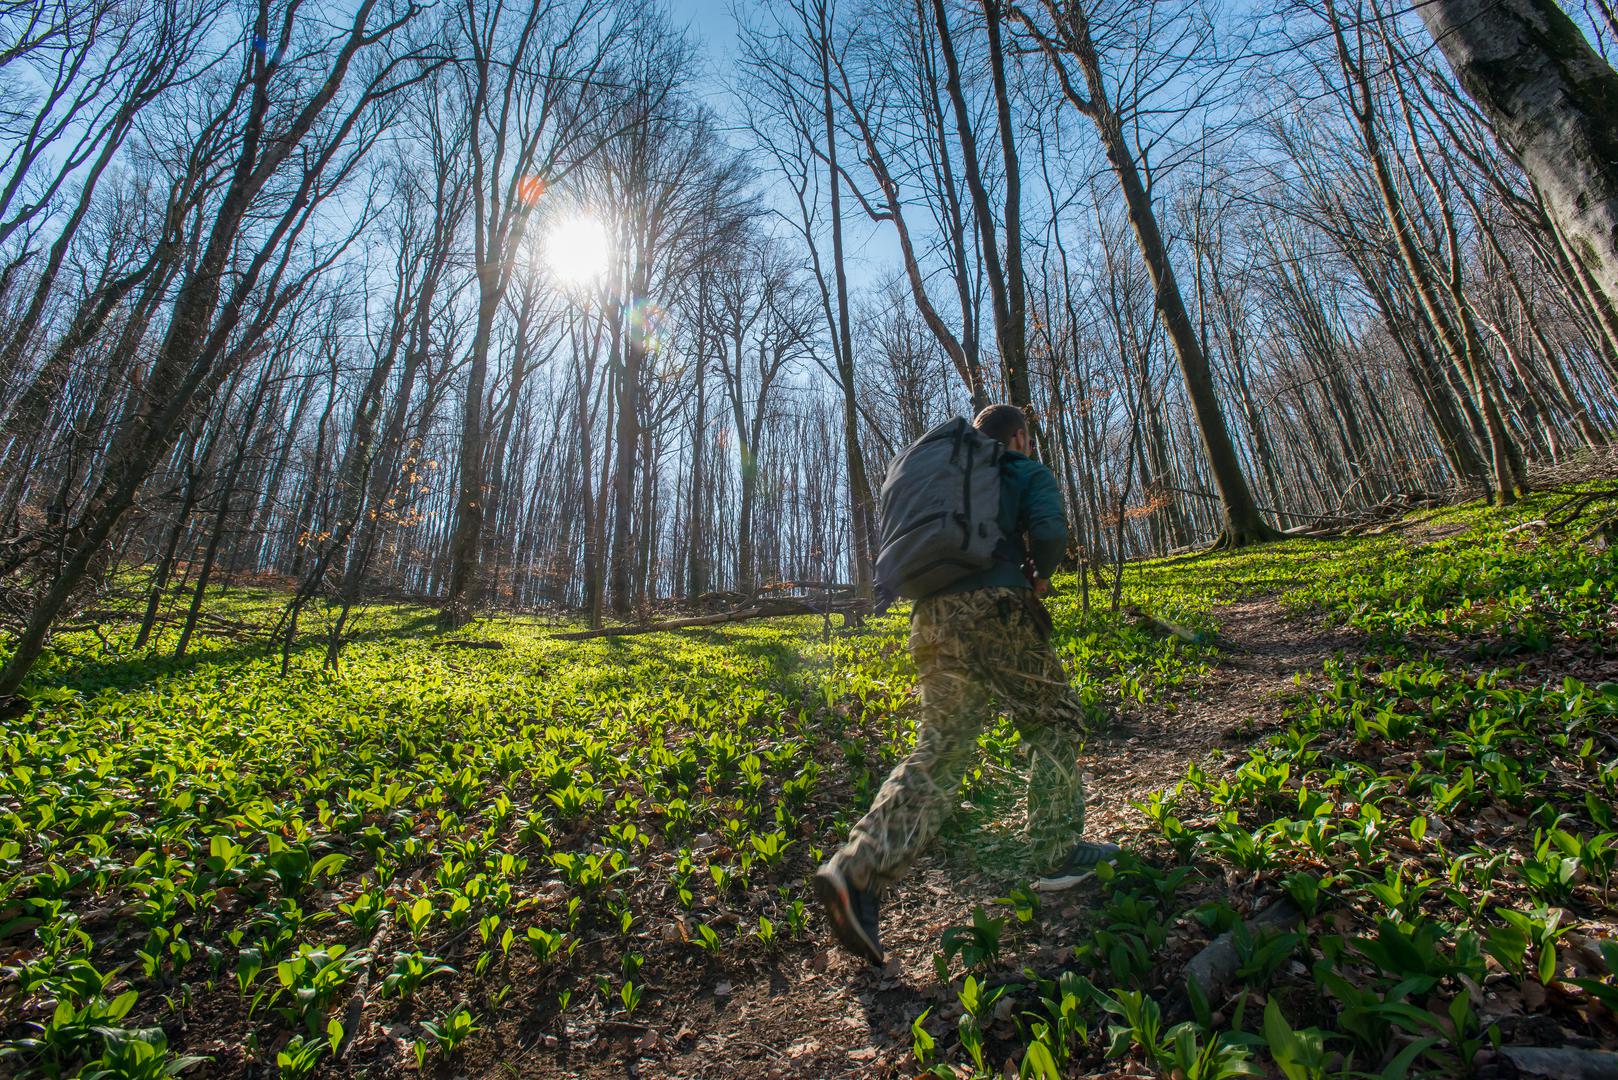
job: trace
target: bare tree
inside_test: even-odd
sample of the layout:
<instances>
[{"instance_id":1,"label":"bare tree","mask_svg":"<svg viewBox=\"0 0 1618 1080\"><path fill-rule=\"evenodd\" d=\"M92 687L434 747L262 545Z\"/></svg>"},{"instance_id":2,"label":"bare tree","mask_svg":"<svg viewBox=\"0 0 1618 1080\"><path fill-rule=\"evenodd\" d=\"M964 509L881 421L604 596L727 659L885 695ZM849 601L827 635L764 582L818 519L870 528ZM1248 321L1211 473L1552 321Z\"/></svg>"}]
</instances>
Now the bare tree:
<instances>
[{"instance_id":1,"label":"bare tree","mask_svg":"<svg viewBox=\"0 0 1618 1080\"><path fill-rule=\"evenodd\" d=\"M390 95L421 77L419 54L398 47L420 10L409 4L377 12L378 0L362 0L348 26L333 37L305 30L296 6L278 8L269 0L260 0L241 39L242 67L233 92L222 105L235 119L235 151L229 181L213 214L199 260L187 270L177 289L163 342L138 399L120 424L107 453L107 468L60 543L65 555L33 609L0 678L0 695L14 694L41 651L50 626L89 571L155 465L173 445L194 402L208 399L230 371L226 358L243 352L230 346L267 269L270 289L284 266L288 242L302 232L332 189L328 168L339 177L350 162L341 157L352 133ZM273 179L287 179L284 167L319 123L320 134L302 150L284 208L245 258L237 251L248 215ZM356 58L364 63L363 84L339 99ZM276 76L300 68L306 77L291 85Z\"/></svg>"},{"instance_id":2,"label":"bare tree","mask_svg":"<svg viewBox=\"0 0 1618 1080\"><path fill-rule=\"evenodd\" d=\"M1153 280L1158 314L1174 349L1208 463L1219 493L1223 520L1222 544L1238 546L1274 539L1278 533L1265 522L1252 495L1218 397L1209 360L1196 335L1158 219L1151 192L1141 168L1139 151L1129 143L1124 117L1114 105L1085 4L1043 1L1044 22L1014 7L1013 15L1046 57L1065 101L1093 123L1124 199L1142 257ZM1201 26L1193 17L1172 51L1158 46L1158 55L1189 55L1200 46ZM1141 16L1150 25L1158 21L1150 16Z\"/></svg>"},{"instance_id":3,"label":"bare tree","mask_svg":"<svg viewBox=\"0 0 1618 1080\"><path fill-rule=\"evenodd\" d=\"M840 163L840 131L835 105L833 11L827 0L794 1L773 31L754 30L745 37L746 67L760 94L749 126L790 187L798 213L792 224L805 244L829 334L833 373L843 400L843 444L851 530L850 552L857 592L868 597L873 589L875 514L860 435L860 413L854 353L842 200L846 178ZM820 226L830 235L830 263L822 257Z\"/></svg>"},{"instance_id":4,"label":"bare tree","mask_svg":"<svg viewBox=\"0 0 1618 1080\"><path fill-rule=\"evenodd\" d=\"M715 334L726 344L716 352L729 404L741 471L736 570L739 591L751 592L758 583L754 545L756 504L766 424L770 419L779 382L806 353L812 339L811 305L799 289L785 260L767 244L743 251L724 271L715 286Z\"/></svg>"},{"instance_id":5,"label":"bare tree","mask_svg":"<svg viewBox=\"0 0 1618 1080\"><path fill-rule=\"evenodd\" d=\"M449 626L464 623L480 601L480 569L487 500L485 394L496 315L508 292L532 215L547 188L559 185L606 140L599 121L604 99L596 82L611 60L615 28L605 23L610 10L604 0L575 3L559 0L512 6L480 0L463 0L453 41L467 50L467 60L453 67L455 85L464 110L463 145L471 163L473 261L477 279L477 313L466 376L458 463L459 477L444 616Z\"/></svg>"},{"instance_id":6,"label":"bare tree","mask_svg":"<svg viewBox=\"0 0 1618 1080\"><path fill-rule=\"evenodd\" d=\"M1588 273L1608 303L1618 305L1618 120L1612 105L1618 98L1618 73L1601 57L1555 0L1432 0L1417 8L1463 85L1491 117L1503 142L1514 152L1540 192L1574 262Z\"/></svg>"}]
</instances>

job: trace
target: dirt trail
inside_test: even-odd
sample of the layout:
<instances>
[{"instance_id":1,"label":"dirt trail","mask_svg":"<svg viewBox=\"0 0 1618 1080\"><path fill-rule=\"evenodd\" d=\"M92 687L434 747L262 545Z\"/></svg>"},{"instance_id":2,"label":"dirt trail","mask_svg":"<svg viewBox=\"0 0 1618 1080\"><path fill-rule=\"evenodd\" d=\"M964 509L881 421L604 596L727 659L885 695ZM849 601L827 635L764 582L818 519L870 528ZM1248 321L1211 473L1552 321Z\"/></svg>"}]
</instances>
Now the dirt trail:
<instances>
[{"instance_id":1,"label":"dirt trail","mask_svg":"<svg viewBox=\"0 0 1618 1080\"><path fill-rule=\"evenodd\" d=\"M936 1000L932 961L943 928L970 922L972 908L1004 893L1007 884L963 874L937 842L883 902L883 938L891 959L878 973L831 946L817 917L811 925L815 949L785 952L771 968L749 972L713 972L694 995L689 986L673 987L647 1021L654 1034L639 1033L639 1060L629 1043L596 1042L559 1056L554 1047L508 1057L503 1075L621 1077L667 1080L912 1077L910 1020L930 1006L942 1015L951 1003ZM1352 647L1352 636L1326 629L1314 618L1288 617L1273 598L1233 603L1216 610L1222 647L1214 668L1169 701L1138 709L1109 732L1091 739L1083 756L1089 801L1086 835L1127 843L1145 823L1131 802L1176 783L1195 760L1214 770L1243 761L1246 748L1279 723L1284 695L1297 672L1317 671L1335 651ZM1034 940L1017 950L1016 962L1052 969L1070 957L1069 947ZM1081 923L1088 911L1082 889L1050 901L1045 916Z\"/></svg>"},{"instance_id":2,"label":"dirt trail","mask_svg":"<svg viewBox=\"0 0 1618 1080\"><path fill-rule=\"evenodd\" d=\"M1280 722L1283 695L1292 688L1295 673L1317 671L1334 652L1353 648L1354 635L1324 626L1317 616L1290 616L1272 596L1222 605L1215 613L1220 626L1221 652L1212 670L1168 703L1139 710L1112 732L1088 745L1085 763L1090 776L1088 833L1123 842L1140 827L1141 817L1130 804L1179 781L1189 764L1217 751L1231 751L1239 762L1247 747Z\"/></svg>"}]
</instances>

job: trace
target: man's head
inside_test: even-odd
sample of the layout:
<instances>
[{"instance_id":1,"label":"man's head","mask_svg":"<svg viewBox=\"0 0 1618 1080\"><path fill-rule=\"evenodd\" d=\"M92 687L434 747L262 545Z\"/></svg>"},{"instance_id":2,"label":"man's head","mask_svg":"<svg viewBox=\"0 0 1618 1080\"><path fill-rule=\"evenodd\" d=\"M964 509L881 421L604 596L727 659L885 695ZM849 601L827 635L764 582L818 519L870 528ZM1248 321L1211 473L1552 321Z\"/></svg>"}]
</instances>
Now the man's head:
<instances>
[{"instance_id":1,"label":"man's head","mask_svg":"<svg viewBox=\"0 0 1618 1080\"><path fill-rule=\"evenodd\" d=\"M1025 454L1030 451L1030 440L1026 415L1020 408L1007 404L996 404L983 409L974 419L974 427L983 434L998 441L1011 450Z\"/></svg>"}]
</instances>

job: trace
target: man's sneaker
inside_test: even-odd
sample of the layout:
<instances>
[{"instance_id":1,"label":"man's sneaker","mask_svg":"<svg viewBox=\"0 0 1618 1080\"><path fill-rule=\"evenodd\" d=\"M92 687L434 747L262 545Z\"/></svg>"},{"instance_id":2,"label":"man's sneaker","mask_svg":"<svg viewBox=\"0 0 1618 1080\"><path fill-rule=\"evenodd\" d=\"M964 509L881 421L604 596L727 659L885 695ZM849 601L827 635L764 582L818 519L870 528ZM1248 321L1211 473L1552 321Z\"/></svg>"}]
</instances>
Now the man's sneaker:
<instances>
[{"instance_id":1,"label":"man's sneaker","mask_svg":"<svg viewBox=\"0 0 1618 1080\"><path fill-rule=\"evenodd\" d=\"M880 966L884 961L884 952L878 937L878 902L871 892L852 887L838 868L829 864L819 868L814 878L815 893L829 920L835 936L840 944L850 952Z\"/></svg>"},{"instance_id":2,"label":"man's sneaker","mask_svg":"<svg viewBox=\"0 0 1618 1080\"><path fill-rule=\"evenodd\" d=\"M1121 853L1121 847L1110 843L1081 841L1074 846L1065 859L1057 868L1035 880L1031 885L1034 890L1044 892L1059 891L1074 887L1093 875L1097 866L1104 863L1110 864L1115 862Z\"/></svg>"}]
</instances>

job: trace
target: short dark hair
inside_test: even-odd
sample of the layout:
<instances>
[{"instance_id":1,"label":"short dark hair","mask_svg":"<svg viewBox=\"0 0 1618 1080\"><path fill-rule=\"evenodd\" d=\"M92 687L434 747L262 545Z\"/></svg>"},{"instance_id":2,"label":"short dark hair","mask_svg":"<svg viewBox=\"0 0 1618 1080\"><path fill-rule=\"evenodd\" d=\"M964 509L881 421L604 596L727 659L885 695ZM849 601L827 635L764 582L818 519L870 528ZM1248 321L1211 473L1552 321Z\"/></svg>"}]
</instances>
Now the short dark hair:
<instances>
[{"instance_id":1,"label":"short dark hair","mask_svg":"<svg viewBox=\"0 0 1618 1080\"><path fill-rule=\"evenodd\" d=\"M974 420L974 427L985 435L1007 445L1016 434L1028 428L1027 417L1021 408L1007 404L996 404L987 407L977 414Z\"/></svg>"}]
</instances>

